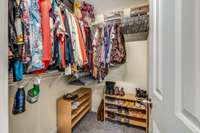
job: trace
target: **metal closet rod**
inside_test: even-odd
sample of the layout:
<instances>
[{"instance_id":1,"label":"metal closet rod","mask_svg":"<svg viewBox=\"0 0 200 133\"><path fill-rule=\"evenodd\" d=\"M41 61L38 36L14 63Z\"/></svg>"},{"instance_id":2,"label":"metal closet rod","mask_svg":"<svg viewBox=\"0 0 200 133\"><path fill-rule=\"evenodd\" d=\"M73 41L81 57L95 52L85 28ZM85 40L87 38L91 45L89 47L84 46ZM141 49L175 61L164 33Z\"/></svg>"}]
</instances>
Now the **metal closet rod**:
<instances>
[{"instance_id":1,"label":"metal closet rod","mask_svg":"<svg viewBox=\"0 0 200 133\"><path fill-rule=\"evenodd\" d=\"M25 75L23 80L22 81L18 81L16 82L10 81L10 80L14 78L10 78L9 83L9 86L15 86L20 87L22 84L24 87L28 86L32 81L33 83L34 78L38 77L42 80L49 79L53 78L58 77L64 76L64 72L54 71L46 73L40 75L34 74Z\"/></svg>"}]
</instances>

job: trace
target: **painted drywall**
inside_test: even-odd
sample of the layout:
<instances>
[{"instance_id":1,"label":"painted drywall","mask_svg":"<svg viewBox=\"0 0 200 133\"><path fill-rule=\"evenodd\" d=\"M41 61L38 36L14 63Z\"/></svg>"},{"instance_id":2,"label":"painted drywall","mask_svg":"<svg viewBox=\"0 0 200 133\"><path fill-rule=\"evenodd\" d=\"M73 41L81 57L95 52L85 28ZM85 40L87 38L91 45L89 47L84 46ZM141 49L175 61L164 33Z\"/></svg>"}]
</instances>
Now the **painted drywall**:
<instances>
[{"instance_id":1,"label":"painted drywall","mask_svg":"<svg viewBox=\"0 0 200 133\"><path fill-rule=\"evenodd\" d=\"M8 1L6 0L1 0L0 3L0 15L2 18L0 22L0 48L1 46L0 51L1 54L0 59L0 133L8 133L8 96L8 71L7 73L8 67L8 55L7 51L8 45L8 28L7 30L8 24L8 19L6 19L6 16L8 16L7 12L8 10Z\"/></svg>"},{"instance_id":2,"label":"painted drywall","mask_svg":"<svg viewBox=\"0 0 200 133\"><path fill-rule=\"evenodd\" d=\"M125 81L133 83L136 86L146 90L147 88L147 61L148 63L147 58L147 41L137 41L135 42L127 42L126 46L127 56L128 56L127 59L125 66L126 64L126 72L124 80Z\"/></svg>"},{"instance_id":3,"label":"painted drywall","mask_svg":"<svg viewBox=\"0 0 200 133\"><path fill-rule=\"evenodd\" d=\"M52 133L56 128L56 100L64 94L76 90L81 86L76 86L68 85L64 77L57 79L57 77L49 77L51 78L42 79L41 84L41 93L39 102L32 104L26 103L26 112L18 115L12 115L12 109L15 93L17 89L17 85L9 87L9 107L10 133ZM117 67L112 68L109 74L106 78L106 80L117 81L117 86L125 88L125 92L130 93L135 93L135 88L140 87L145 89L147 88L146 79L146 75L147 71L146 66L147 56L147 41L140 41L138 42L129 42L126 44L127 54L127 62L124 64ZM92 88L92 111L96 112L103 96L104 81L99 84L94 83L94 84L87 86ZM27 92L32 86L32 84L28 84L30 85L26 89Z\"/></svg>"}]
</instances>

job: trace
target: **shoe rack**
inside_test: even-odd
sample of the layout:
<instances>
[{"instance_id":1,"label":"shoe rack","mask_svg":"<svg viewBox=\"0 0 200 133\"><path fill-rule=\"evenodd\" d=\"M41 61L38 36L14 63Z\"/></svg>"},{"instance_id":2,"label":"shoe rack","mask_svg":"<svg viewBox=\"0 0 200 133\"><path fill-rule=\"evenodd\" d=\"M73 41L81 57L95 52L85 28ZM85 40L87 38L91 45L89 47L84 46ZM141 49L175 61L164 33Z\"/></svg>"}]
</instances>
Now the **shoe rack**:
<instances>
[{"instance_id":1,"label":"shoe rack","mask_svg":"<svg viewBox=\"0 0 200 133\"><path fill-rule=\"evenodd\" d=\"M146 131L146 133L148 133L148 125L149 121L148 110L148 106L142 104L143 99L136 98L135 95L131 94L126 94L123 96L104 94L104 120L108 120L114 122L140 127L145 129Z\"/></svg>"},{"instance_id":2,"label":"shoe rack","mask_svg":"<svg viewBox=\"0 0 200 133\"><path fill-rule=\"evenodd\" d=\"M71 133L72 131L72 129L91 109L91 88L81 88L71 93L74 95L78 95L78 98L75 100L64 100L63 97L62 97L57 100L57 128L58 128L57 132L60 133ZM75 102L76 104L76 108L74 108Z\"/></svg>"}]
</instances>

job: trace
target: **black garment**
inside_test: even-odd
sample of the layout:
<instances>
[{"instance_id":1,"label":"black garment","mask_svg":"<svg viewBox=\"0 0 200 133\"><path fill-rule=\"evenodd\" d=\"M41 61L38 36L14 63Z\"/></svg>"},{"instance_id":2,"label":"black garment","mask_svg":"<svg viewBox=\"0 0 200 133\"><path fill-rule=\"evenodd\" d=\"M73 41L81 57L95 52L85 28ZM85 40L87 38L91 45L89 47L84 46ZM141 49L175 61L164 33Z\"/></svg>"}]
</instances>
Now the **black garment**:
<instances>
[{"instance_id":1,"label":"black garment","mask_svg":"<svg viewBox=\"0 0 200 133\"><path fill-rule=\"evenodd\" d=\"M53 52L53 56L51 60L52 60L52 64L50 65L49 65L48 69L50 70L54 70L59 68L59 62L58 64L59 60L58 47L58 39L56 34L56 30L54 30L53 33L53 47L54 51ZM52 8L49 13L50 17L53 19L53 23L55 23L56 18L54 14Z\"/></svg>"},{"instance_id":2,"label":"black garment","mask_svg":"<svg viewBox=\"0 0 200 133\"><path fill-rule=\"evenodd\" d=\"M65 10L64 11L64 24L66 31L68 35L67 34L65 38L66 38L65 44L66 48L65 47L66 51L66 57L67 55L66 59L66 63L69 64L73 64L75 62L74 59L73 51L71 38L71 34L69 26L67 14Z\"/></svg>"},{"instance_id":3,"label":"black garment","mask_svg":"<svg viewBox=\"0 0 200 133\"><path fill-rule=\"evenodd\" d=\"M14 9L15 7L13 0L9 0L8 3L8 32L9 44L10 50L14 53L15 50L14 45L13 47L16 37L16 30L14 25L15 21Z\"/></svg>"},{"instance_id":4,"label":"black garment","mask_svg":"<svg viewBox=\"0 0 200 133\"><path fill-rule=\"evenodd\" d=\"M15 0L9 0L8 3L8 33L9 43L9 47L11 51L17 59L18 58L22 58L22 54L23 46L20 46L16 44L16 39L17 33L15 25L15 22L16 18L21 18L23 14L23 0L20 1L19 5L18 6ZM22 33L24 28L23 26L23 22L22 24Z\"/></svg>"},{"instance_id":5,"label":"black garment","mask_svg":"<svg viewBox=\"0 0 200 133\"><path fill-rule=\"evenodd\" d=\"M122 28L121 25L115 24L114 27L114 31L115 32L111 33L113 37L110 39L112 39L111 41L112 45L111 58L110 62L113 64L121 64L125 63L126 59L126 55L125 42L124 36L122 32Z\"/></svg>"},{"instance_id":6,"label":"black garment","mask_svg":"<svg viewBox=\"0 0 200 133\"><path fill-rule=\"evenodd\" d=\"M90 28L86 28L86 50L88 61L88 68L90 71L93 67L93 53L92 40L92 36Z\"/></svg>"}]
</instances>

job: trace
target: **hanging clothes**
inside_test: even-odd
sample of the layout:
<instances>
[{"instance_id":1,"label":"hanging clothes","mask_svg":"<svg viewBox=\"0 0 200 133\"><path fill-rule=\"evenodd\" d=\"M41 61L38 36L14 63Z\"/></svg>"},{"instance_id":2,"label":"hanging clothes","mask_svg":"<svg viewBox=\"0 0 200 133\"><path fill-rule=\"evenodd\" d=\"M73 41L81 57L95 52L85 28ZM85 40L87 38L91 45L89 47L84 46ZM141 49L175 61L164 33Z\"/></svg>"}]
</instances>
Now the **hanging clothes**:
<instances>
[{"instance_id":1,"label":"hanging clothes","mask_svg":"<svg viewBox=\"0 0 200 133\"><path fill-rule=\"evenodd\" d=\"M51 45L51 57L50 64L48 68L53 65L55 64L56 57L55 56L55 50L54 35L54 30L55 32L54 28L55 29L54 25L55 19L55 14L54 16L52 5L51 8L49 12L49 19L50 23L49 21L50 27L50 31Z\"/></svg>"},{"instance_id":2,"label":"hanging clothes","mask_svg":"<svg viewBox=\"0 0 200 133\"><path fill-rule=\"evenodd\" d=\"M28 72L33 72L39 70L44 69L44 65L42 59L43 51L42 38L41 25L41 20L39 12L39 8L38 1L36 0L31 0L29 1L27 0L28 2L29 18L29 25L28 29L30 34L29 39L31 55L31 59L30 64L28 68Z\"/></svg>"},{"instance_id":3,"label":"hanging clothes","mask_svg":"<svg viewBox=\"0 0 200 133\"><path fill-rule=\"evenodd\" d=\"M111 65L121 64L125 62L126 58L125 44L123 35L121 30L121 26L117 24L113 25L103 25L95 27L89 27L94 20L93 6L85 2L76 3L75 5L78 10L76 15L70 13L65 5L59 0L52 0L52 4L50 0L21 0L16 2L15 0L9 0L9 24L9 50L11 60L16 62L8 63L16 70L21 69L18 71L14 71L13 75L18 75L15 80L21 80L24 72L27 73L39 73L51 70L58 69L65 72L68 75L84 72L89 72L92 77L100 82L105 78Z\"/></svg>"},{"instance_id":4,"label":"hanging clothes","mask_svg":"<svg viewBox=\"0 0 200 133\"><path fill-rule=\"evenodd\" d=\"M88 63L87 57L86 54L86 50L84 41L82 33L78 19L74 16L75 22L76 22L78 37L79 43L81 51L82 57L82 64L85 65Z\"/></svg>"},{"instance_id":5,"label":"hanging clothes","mask_svg":"<svg viewBox=\"0 0 200 133\"><path fill-rule=\"evenodd\" d=\"M65 17L64 18L64 23L67 35L65 37L66 41L65 42L65 49L66 53L65 56L67 65L72 64L74 64L74 60L73 49L72 45L71 36L69 24L68 20L69 18L67 14L69 13L67 9L65 9L64 12Z\"/></svg>"},{"instance_id":6,"label":"hanging clothes","mask_svg":"<svg viewBox=\"0 0 200 133\"><path fill-rule=\"evenodd\" d=\"M109 67L117 64L121 64L125 62L126 60L125 42L121 27L121 26L117 24L113 24L115 25L97 26L95 29L95 34L92 45L93 47L92 52L93 50L92 60L93 60L92 74L94 78L100 82L105 78L108 73L109 69Z\"/></svg>"},{"instance_id":7,"label":"hanging clothes","mask_svg":"<svg viewBox=\"0 0 200 133\"><path fill-rule=\"evenodd\" d=\"M59 56L59 61L58 59L59 67L60 69L64 69L66 68L65 55L65 42L64 44L65 40L66 30L64 24L64 15L61 13L64 11L61 6L62 5L56 5L54 8L54 13L56 18L55 22L56 28L55 26L56 34L56 38L58 38L57 42L55 43L59 45L57 48L58 48Z\"/></svg>"},{"instance_id":8,"label":"hanging clothes","mask_svg":"<svg viewBox=\"0 0 200 133\"><path fill-rule=\"evenodd\" d=\"M93 65L93 61L91 60L93 60L92 56L93 52L92 41L93 36L92 38L92 33L90 28L86 28L86 51L88 60L87 69L90 71L91 70Z\"/></svg>"},{"instance_id":9,"label":"hanging clothes","mask_svg":"<svg viewBox=\"0 0 200 133\"><path fill-rule=\"evenodd\" d=\"M51 39L50 22L50 18L49 13L51 6L51 4L49 0L39 0L40 9L41 19L42 36L43 48L43 55L42 59L46 69L49 66L51 59L52 46Z\"/></svg>"},{"instance_id":10,"label":"hanging clothes","mask_svg":"<svg viewBox=\"0 0 200 133\"><path fill-rule=\"evenodd\" d=\"M23 29L22 17L23 13L22 15L23 9L23 0L16 0L14 1L15 9L14 7L15 19L15 24L14 22L15 26L16 34L16 38L15 42L17 45L21 45L24 44Z\"/></svg>"},{"instance_id":11,"label":"hanging clothes","mask_svg":"<svg viewBox=\"0 0 200 133\"><path fill-rule=\"evenodd\" d=\"M80 29L81 27L81 31L83 38L85 44L86 42L86 28L88 27L85 26L83 21L79 21Z\"/></svg>"},{"instance_id":12,"label":"hanging clothes","mask_svg":"<svg viewBox=\"0 0 200 133\"><path fill-rule=\"evenodd\" d=\"M31 33L30 26L30 9L29 11L30 1L28 0L23 0L24 2L24 6L23 15L22 19L24 27L24 47L23 51L24 49L23 54L24 54L23 59L23 63L25 64L26 70L25 68L26 73L28 72L28 68L30 65L32 57L31 51L30 40L30 31Z\"/></svg>"},{"instance_id":13,"label":"hanging clothes","mask_svg":"<svg viewBox=\"0 0 200 133\"><path fill-rule=\"evenodd\" d=\"M9 14L8 23L8 29L9 43L9 47L12 53L18 58L22 58L23 56L23 47L24 42L23 29L23 21L22 23L23 11L24 7L22 6L24 5L22 0L18 1L14 0L9 0L9 9L8 16Z\"/></svg>"},{"instance_id":14,"label":"hanging clothes","mask_svg":"<svg viewBox=\"0 0 200 133\"><path fill-rule=\"evenodd\" d=\"M57 11L59 7L58 6L56 0L52 0L52 5L50 11L50 21L51 37L52 51L51 58L51 62L49 67L47 68L50 70L58 69L60 64L61 64L60 56L61 56L59 43L59 39L57 33L57 31L59 24L58 11Z\"/></svg>"},{"instance_id":15,"label":"hanging clothes","mask_svg":"<svg viewBox=\"0 0 200 133\"><path fill-rule=\"evenodd\" d=\"M111 50L112 48L111 40L110 37L111 39L110 33L111 35L112 26L108 25L109 26L106 26L104 30L105 32L105 48L106 46L105 51L105 56L106 64L109 65L110 63Z\"/></svg>"},{"instance_id":16,"label":"hanging clothes","mask_svg":"<svg viewBox=\"0 0 200 133\"><path fill-rule=\"evenodd\" d=\"M8 3L8 35L9 43L9 47L12 53L14 54L14 46L13 46L15 42L16 38L16 32L14 22L15 22L15 18L14 11L15 5L13 1L14 0L9 0Z\"/></svg>"},{"instance_id":17,"label":"hanging clothes","mask_svg":"<svg viewBox=\"0 0 200 133\"><path fill-rule=\"evenodd\" d=\"M59 34L60 50L62 51L60 51L61 55L61 68L66 68L65 55L65 39L63 34Z\"/></svg>"},{"instance_id":18,"label":"hanging clothes","mask_svg":"<svg viewBox=\"0 0 200 133\"><path fill-rule=\"evenodd\" d=\"M121 26L117 24L115 24L112 29L111 34L111 43L112 47L111 52L110 62L113 64L121 64L125 62L126 58L125 42L124 37L123 35Z\"/></svg>"},{"instance_id":19,"label":"hanging clothes","mask_svg":"<svg viewBox=\"0 0 200 133\"><path fill-rule=\"evenodd\" d=\"M97 55L97 49L99 45L98 43L99 41L99 29L97 28L95 28L95 32L94 39L92 44L93 48L93 69L92 74L95 80L96 78L97 80L98 73L98 69L97 62L98 64Z\"/></svg>"},{"instance_id":20,"label":"hanging clothes","mask_svg":"<svg viewBox=\"0 0 200 133\"><path fill-rule=\"evenodd\" d=\"M73 14L69 13L69 15L71 19L71 24L70 29L71 27L72 42L74 50L75 61L77 65L78 64L80 66L84 65L83 64L83 59L81 50L80 46L79 37L77 25L75 18L75 16Z\"/></svg>"}]
</instances>

